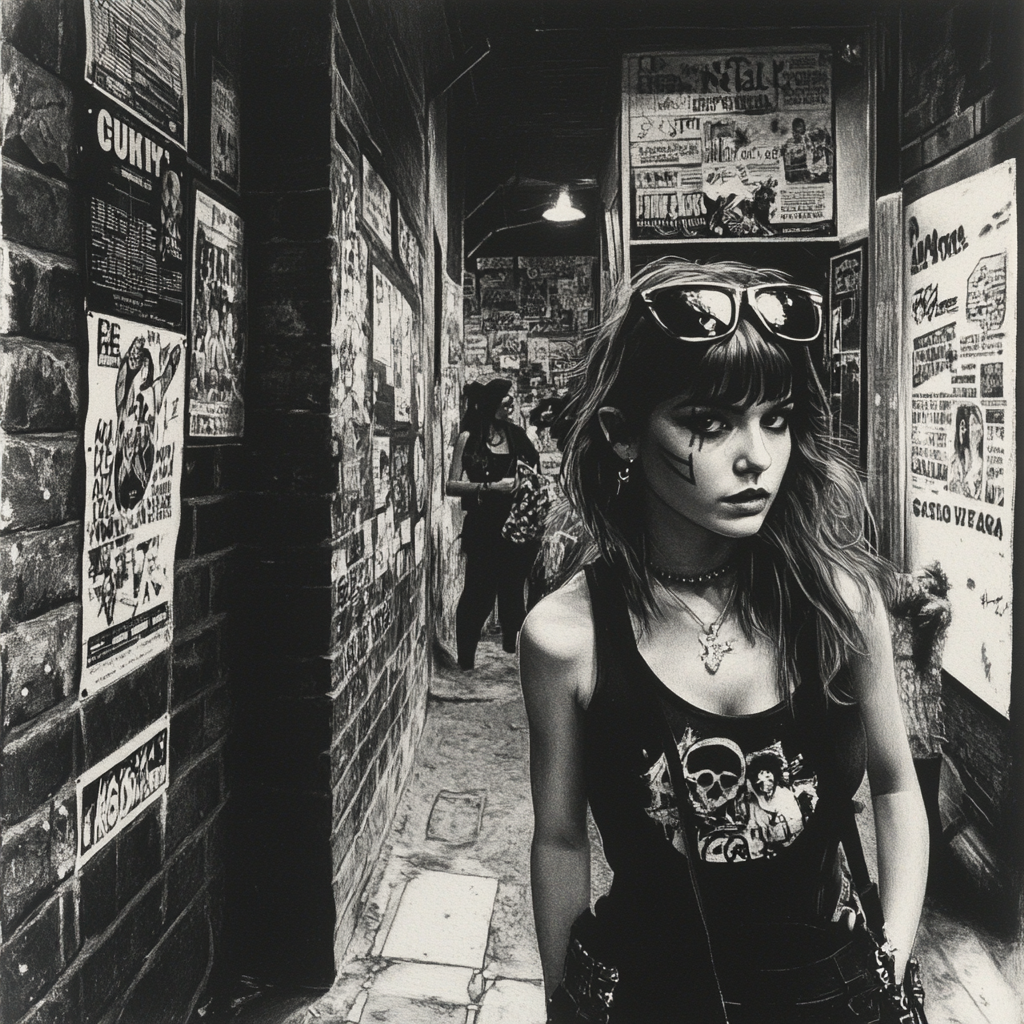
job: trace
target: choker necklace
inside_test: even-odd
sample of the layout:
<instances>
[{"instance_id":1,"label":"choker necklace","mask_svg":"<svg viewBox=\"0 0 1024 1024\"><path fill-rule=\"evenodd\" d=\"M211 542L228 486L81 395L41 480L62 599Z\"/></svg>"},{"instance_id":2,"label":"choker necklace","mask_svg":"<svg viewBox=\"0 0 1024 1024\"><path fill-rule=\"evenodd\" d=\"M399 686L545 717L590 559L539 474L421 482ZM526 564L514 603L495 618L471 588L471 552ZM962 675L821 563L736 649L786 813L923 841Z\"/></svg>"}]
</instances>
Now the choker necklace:
<instances>
[{"instance_id":1,"label":"choker necklace","mask_svg":"<svg viewBox=\"0 0 1024 1024\"><path fill-rule=\"evenodd\" d=\"M685 585L702 585L723 577L733 567L733 559L731 558L717 568L693 576L673 573L658 566L649 561L646 566L657 578L663 582Z\"/></svg>"},{"instance_id":2,"label":"choker necklace","mask_svg":"<svg viewBox=\"0 0 1024 1024\"><path fill-rule=\"evenodd\" d=\"M698 637L702 648L700 658L709 674L716 674L725 655L733 650L730 641L719 639L719 631L730 609L735 593L735 586L729 596L719 617L710 624L705 624L681 597L674 592L665 588L670 595L700 626L701 632Z\"/></svg>"}]
</instances>

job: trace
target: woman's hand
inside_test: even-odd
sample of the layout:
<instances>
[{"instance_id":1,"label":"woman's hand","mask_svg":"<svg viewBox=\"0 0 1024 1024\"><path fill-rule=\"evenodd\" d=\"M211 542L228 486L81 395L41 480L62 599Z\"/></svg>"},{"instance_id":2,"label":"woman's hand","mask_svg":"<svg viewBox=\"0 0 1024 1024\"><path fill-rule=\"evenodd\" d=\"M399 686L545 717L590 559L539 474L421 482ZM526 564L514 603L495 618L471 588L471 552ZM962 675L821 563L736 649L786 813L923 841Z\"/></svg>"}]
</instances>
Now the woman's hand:
<instances>
[{"instance_id":1,"label":"woman's hand","mask_svg":"<svg viewBox=\"0 0 1024 1024\"><path fill-rule=\"evenodd\" d=\"M510 494L514 494L518 488L519 481L517 477L506 477L490 484L488 489L497 493Z\"/></svg>"}]
</instances>

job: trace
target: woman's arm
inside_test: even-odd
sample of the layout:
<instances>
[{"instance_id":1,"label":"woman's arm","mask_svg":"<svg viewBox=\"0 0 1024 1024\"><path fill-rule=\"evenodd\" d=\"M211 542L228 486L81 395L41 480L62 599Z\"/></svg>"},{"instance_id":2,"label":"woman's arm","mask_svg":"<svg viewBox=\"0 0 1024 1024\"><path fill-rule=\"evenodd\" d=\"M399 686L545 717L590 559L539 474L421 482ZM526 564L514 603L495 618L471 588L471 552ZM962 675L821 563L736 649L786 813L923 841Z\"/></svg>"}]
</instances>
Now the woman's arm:
<instances>
[{"instance_id":1,"label":"woman's arm","mask_svg":"<svg viewBox=\"0 0 1024 1024\"><path fill-rule=\"evenodd\" d=\"M466 478L463 467L463 456L470 433L465 431L460 433L456 441L445 492L447 496L461 497L471 495L481 495L486 488L484 484L471 482Z\"/></svg>"},{"instance_id":2,"label":"woman's arm","mask_svg":"<svg viewBox=\"0 0 1024 1024\"><path fill-rule=\"evenodd\" d=\"M877 837L879 885L888 938L896 946L896 978L901 978L912 950L924 897L928 866L929 838L926 814L904 726L895 674L889 622L881 596L874 590L866 601L851 595L850 604L864 633L865 653L852 656L851 669L867 740L868 768Z\"/></svg>"},{"instance_id":3,"label":"woman's arm","mask_svg":"<svg viewBox=\"0 0 1024 1024\"><path fill-rule=\"evenodd\" d=\"M513 493L518 482L515 477L504 478L498 481L481 483L466 479L463 467L463 455L469 436L469 432L462 432L457 438L445 491L446 495L458 497L475 496L480 499L486 492Z\"/></svg>"},{"instance_id":4,"label":"woman's arm","mask_svg":"<svg viewBox=\"0 0 1024 1024\"><path fill-rule=\"evenodd\" d=\"M571 923L590 905L590 859L583 760L581 689L592 690L593 654L593 628L589 620L589 601L585 620L581 616L581 591L586 584L579 578L538 604L530 613L520 635L520 672L530 731L530 767L535 823L531 854L531 872L534 914L546 990L549 997L561 980Z\"/></svg>"}]
</instances>

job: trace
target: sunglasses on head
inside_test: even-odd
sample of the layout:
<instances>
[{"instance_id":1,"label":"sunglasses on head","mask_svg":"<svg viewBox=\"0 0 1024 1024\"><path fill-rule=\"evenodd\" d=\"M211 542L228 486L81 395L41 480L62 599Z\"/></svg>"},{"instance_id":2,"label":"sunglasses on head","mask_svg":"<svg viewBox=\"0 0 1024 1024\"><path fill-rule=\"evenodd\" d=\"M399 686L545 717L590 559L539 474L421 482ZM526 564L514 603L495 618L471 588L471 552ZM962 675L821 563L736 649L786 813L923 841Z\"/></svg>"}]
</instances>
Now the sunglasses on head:
<instances>
[{"instance_id":1,"label":"sunglasses on head","mask_svg":"<svg viewBox=\"0 0 1024 1024\"><path fill-rule=\"evenodd\" d=\"M820 293L808 287L785 283L772 283L753 285L745 288L718 283L697 283L656 285L639 293L651 318L671 338L686 342L710 342L724 340L732 336L738 326L744 302L759 323L774 339L802 343L814 341L821 333L823 300Z\"/></svg>"}]
</instances>

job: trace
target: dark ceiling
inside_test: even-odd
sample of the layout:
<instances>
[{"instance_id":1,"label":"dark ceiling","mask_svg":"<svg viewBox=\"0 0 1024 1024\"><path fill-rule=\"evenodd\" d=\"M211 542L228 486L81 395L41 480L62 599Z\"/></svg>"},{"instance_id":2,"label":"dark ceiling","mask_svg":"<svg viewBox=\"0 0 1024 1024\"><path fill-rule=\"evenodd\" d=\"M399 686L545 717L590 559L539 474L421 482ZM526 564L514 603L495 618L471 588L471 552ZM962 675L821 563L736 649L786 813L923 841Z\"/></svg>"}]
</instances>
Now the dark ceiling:
<instances>
[{"instance_id":1,"label":"dark ceiling","mask_svg":"<svg viewBox=\"0 0 1024 1024\"><path fill-rule=\"evenodd\" d=\"M620 99L622 53L661 46L721 46L742 38L745 45L782 37L796 29L866 24L874 13L897 10L892 0L869 2L822 0L783 3L770 0L730 4L667 0L448 0L449 22L455 48L468 51L488 40L491 51L451 90L450 127L465 150L465 253L479 246L479 255L516 251L524 254L552 244L551 226L534 224L562 186L570 186L575 202L589 214L578 226L558 228L557 251L594 252L601 209L598 187L613 154L615 118Z\"/></svg>"}]
</instances>

